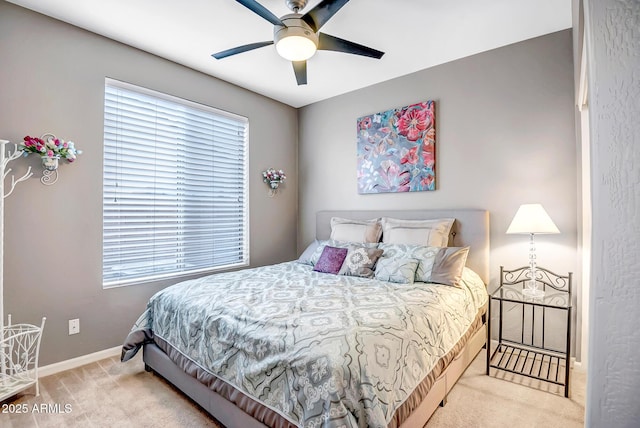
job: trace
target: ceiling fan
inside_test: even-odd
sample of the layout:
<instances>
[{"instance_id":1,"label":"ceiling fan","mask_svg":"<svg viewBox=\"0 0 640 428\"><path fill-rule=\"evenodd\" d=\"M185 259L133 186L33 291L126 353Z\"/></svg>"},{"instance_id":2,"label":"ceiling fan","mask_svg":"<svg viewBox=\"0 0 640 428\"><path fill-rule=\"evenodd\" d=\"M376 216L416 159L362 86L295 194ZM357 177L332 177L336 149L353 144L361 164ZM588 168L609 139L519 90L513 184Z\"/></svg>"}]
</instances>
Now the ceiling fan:
<instances>
[{"instance_id":1,"label":"ceiling fan","mask_svg":"<svg viewBox=\"0 0 640 428\"><path fill-rule=\"evenodd\" d=\"M240 46L212 54L215 59L220 59L266 46L274 44L279 55L292 62L298 86L307 84L307 59L311 58L317 50L328 50L370 57L379 59L383 56L384 52L320 32L320 28L350 0L323 0L312 9L303 15L298 12L306 6L308 0L285 0L286 4L293 13L285 15L279 18L255 0L235 0L274 25L274 39Z\"/></svg>"}]
</instances>

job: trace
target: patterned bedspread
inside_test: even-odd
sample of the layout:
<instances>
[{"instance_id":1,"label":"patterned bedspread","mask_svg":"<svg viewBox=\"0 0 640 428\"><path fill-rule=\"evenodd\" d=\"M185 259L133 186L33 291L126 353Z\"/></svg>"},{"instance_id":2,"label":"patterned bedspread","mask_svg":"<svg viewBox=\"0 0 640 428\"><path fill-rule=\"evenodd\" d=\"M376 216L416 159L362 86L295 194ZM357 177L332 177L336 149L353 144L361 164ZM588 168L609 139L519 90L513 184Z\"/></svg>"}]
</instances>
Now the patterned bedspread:
<instances>
[{"instance_id":1,"label":"patterned bedspread","mask_svg":"<svg viewBox=\"0 0 640 428\"><path fill-rule=\"evenodd\" d=\"M313 427L342 427L387 426L396 410L437 363L465 333L487 300L485 286L476 274L465 268L461 288L425 283L397 284L362 278L313 272L311 266L293 262L214 275L181 283L160 291L150 299L146 310L134 326L123 347L123 361L130 359L146 340L156 336L167 342L200 366L298 426Z\"/></svg>"}]
</instances>

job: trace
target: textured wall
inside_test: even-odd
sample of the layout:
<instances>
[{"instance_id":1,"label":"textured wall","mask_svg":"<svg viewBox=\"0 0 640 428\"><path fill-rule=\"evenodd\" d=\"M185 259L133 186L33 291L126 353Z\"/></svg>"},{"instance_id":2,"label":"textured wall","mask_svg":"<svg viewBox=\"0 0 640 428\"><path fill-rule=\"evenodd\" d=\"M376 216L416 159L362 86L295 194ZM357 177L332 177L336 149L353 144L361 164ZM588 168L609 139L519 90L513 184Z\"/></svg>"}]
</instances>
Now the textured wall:
<instances>
[{"instance_id":1,"label":"textured wall","mask_svg":"<svg viewBox=\"0 0 640 428\"><path fill-rule=\"evenodd\" d=\"M5 271L5 313L12 313L16 322L38 322L42 315L48 316L41 349L41 364L48 364L120 345L152 294L171 281L102 290L102 159L104 78L111 77L249 117L249 161L250 257L253 266L293 259L296 255L297 183L295 175L297 160L297 111L290 107L176 64L5 2L0 0L0 138L18 142L25 134L36 135L51 132L63 138L74 140L84 152L75 164L60 166L60 180L51 187L43 186L36 176L25 182L6 200ZM271 166L285 169L290 177L277 197L269 198L260 171ZM35 156L11 164L16 171L31 164L38 174L41 169ZM80 335L67 336L67 319L80 318Z\"/></svg>"},{"instance_id":2,"label":"textured wall","mask_svg":"<svg viewBox=\"0 0 640 428\"><path fill-rule=\"evenodd\" d=\"M640 192L640 79L640 0L586 0L585 5L590 77L590 105L593 215L592 278L590 313L588 388L586 407L586 426L591 427L638 427L640 423L640 359L637 354L640 349Z\"/></svg>"}]
</instances>

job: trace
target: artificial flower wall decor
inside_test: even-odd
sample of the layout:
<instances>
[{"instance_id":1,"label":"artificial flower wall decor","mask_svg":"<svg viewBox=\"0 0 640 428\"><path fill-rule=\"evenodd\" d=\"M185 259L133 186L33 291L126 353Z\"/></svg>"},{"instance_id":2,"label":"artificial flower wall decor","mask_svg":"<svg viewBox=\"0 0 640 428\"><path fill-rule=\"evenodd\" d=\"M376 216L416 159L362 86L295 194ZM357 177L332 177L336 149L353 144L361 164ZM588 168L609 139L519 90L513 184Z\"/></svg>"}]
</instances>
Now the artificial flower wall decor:
<instances>
[{"instance_id":1,"label":"artificial flower wall decor","mask_svg":"<svg viewBox=\"0 0 640 428\"><path fill-rule=\"evenodd\" d=\"M263 181L269 184L272 189L277 189L280 183L284 182L286 179L286 175L282 169L277 170L273 168L269 168L263 172Z\"/></svg>"},{"instance_id":2,"label":"artificial flower wall decor","mask_svg":"<svg viewBox=\"0 0 640 428\"><path fill-rule=\"evenodd\" d=\"M262 172L263 177L263 181L269 185L269 191L268 195L271 197L274 196L280 184L286 180L286 176L285 172L281 169L268 168L268 169Z\"/></svg>"},{"instance_id":3,"label":"artificial flower wall decor","mask_svg":"<svg viewBox=\"0 0 640 428\"><path fill-rule=\"evenodd\" d=\"M41 182L46 185L52 185L58 180L58 168L60 159L66 159L69 163L74 162L82 151L77 149L73 141L66 141L51 134L47 133L38 138L37 137L25 136L22 142L18 146L18 150L22 151L25 157L31 154L36 154L40 156L44 170Z\"/></svg>"}]
</instances>

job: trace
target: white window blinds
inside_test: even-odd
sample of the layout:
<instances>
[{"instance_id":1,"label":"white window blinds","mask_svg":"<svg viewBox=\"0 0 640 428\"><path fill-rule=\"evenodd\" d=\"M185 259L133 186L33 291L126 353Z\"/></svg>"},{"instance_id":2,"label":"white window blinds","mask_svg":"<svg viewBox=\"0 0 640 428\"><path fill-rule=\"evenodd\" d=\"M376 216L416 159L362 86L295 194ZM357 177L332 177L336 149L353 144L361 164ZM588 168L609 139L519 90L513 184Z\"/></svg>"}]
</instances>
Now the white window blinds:
<instances>
[{"instance_id":1,"label":"white window blinds","mask_svg":"<svg viewBox=\"0 0 640 428\"><path fill-rule=\"evenodd\" d=\"M103 206L103 286L107 287L171 277L248 264L247 177L247 119L198 104L113 80L107 79L105 85Z\"/></svg>"}]
</instances>

